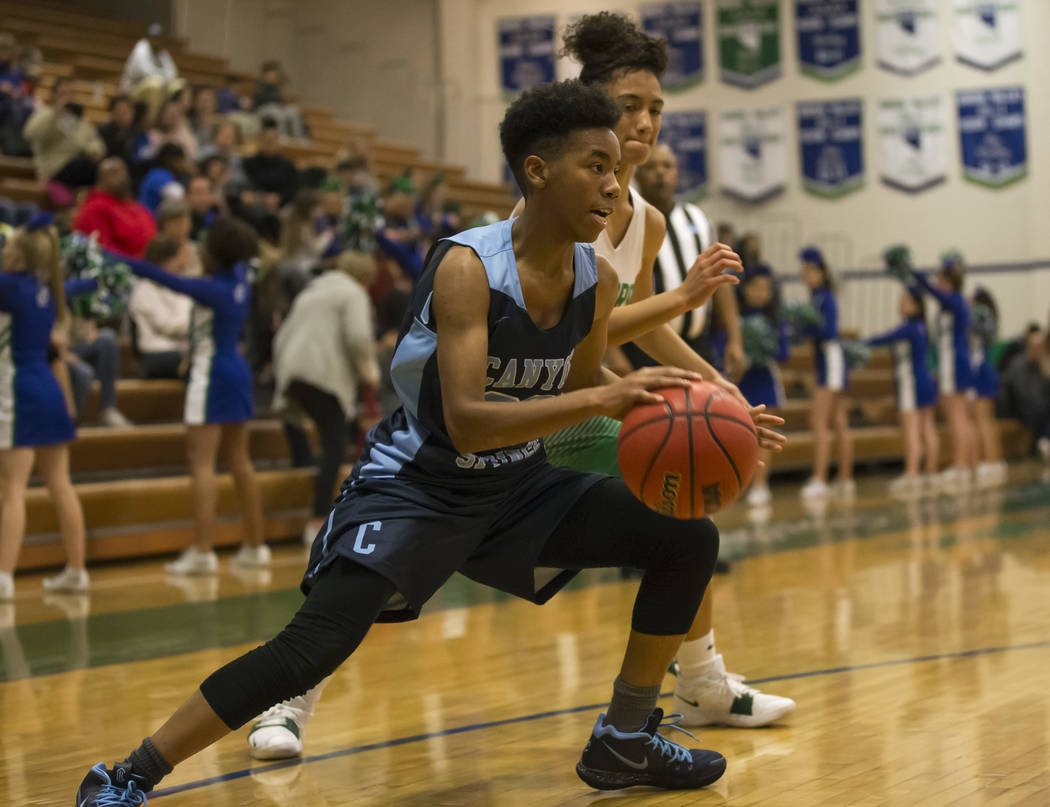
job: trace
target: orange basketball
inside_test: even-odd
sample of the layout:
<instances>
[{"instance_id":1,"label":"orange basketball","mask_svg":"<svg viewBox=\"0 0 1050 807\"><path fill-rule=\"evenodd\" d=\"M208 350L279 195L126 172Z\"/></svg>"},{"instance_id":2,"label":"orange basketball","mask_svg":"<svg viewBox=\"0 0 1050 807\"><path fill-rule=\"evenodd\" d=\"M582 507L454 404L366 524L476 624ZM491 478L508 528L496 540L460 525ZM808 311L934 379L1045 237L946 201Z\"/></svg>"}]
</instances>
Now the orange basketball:
<instances>
[{"instance_id":1,"label":"orange basketball","mask_svg":"<svg viewBox=\"0 0 1050 807\"><path fill-rule=\"evenodd\" d=\"M725 390L702 380L688 387L663 389L656 391L665 399L663 403L638 406L623 420L618 441L618 459L623 479L634 494L646 505L657 512L680 519L700 518L711 515L734 501L749 485L758 461L759 449L756 430L746 409Z\"/></svg>"}]
</instances>

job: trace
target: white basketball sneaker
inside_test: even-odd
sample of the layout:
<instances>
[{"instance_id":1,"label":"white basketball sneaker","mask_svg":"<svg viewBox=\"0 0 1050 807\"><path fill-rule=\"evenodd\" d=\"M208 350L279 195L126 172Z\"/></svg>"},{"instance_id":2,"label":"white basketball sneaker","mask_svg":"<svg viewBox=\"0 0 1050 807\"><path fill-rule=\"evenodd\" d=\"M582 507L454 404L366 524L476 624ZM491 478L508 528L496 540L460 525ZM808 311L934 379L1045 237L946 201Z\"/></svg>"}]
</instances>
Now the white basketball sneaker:
<instances>
[{"instance_id":1,"label":"white basketball sneaker","mask_svg":"<svg viewBox=\"0 0 1050 807\"><path fill-rule=\"evenodd\" d=\"M727 673L723 658L720 654L704 665L706 669L701 674L687 678L678 676L673 697L673 711L683 713L681 725L689 727L716 725L745 728L763 726L775 722L795 709L796 704L792 699L766 694L745 685L742 676Z\"/></svg>"},{"instance_id":2,"label":"white basketball sneaker","mask_svg":"<svg viewBox=\"0 0 1050 807\"><path fill-rule=\"evenodd\" d=\"M43 588L48 591L53 592L84 593L90 591L90 581L86 569L76 569L67 565L59 575L48 577L43 580Z\"/></svg>"},{"instance_id":3,"label":"white basketball sneaker","mask_svg":"<svg viewBox=\"0 0 1050 807\"><path fill-rule=\"evenodd\" d=\"M253 722L248 738L251 756L258 760L271 760L292 758L301 755L303 746L303 730L330 678L325 678L315 687L303 695L279 703L269 709Z\"/></svg>"},{"instance_id":4,"label":"white basketball sneaker","mask_svg":"<svg viewBox=\"0 0 1050 807\"><path fill-rule=\"evenodd\" d=\"M800 497L804 500L812 500L825 499L829 494L829 489L827 483L817 478L812 478L800 489Z\"/></svg>"},{"instance_id":5,"label":"white basketball sneaker","mask_svg":"<svg viewBox=\"0 0 1050 807\"><path fill-rule=\"evenodd\" d=\"M271 565L271 555L269 547L264 544L256 546L247 544L243 544L231 560L231 565L243 569L253 569L266 568Z\"/></svg>"},{"instance_id":6,"label":"white basketball sneaker","mask_svg":"<svg viewBox=\"0 0 1050 807\"><path fill-rule=\"evenodd\" d=\"M202 552L192 546L182 552L176 560L165 564L165 570L172 575L213 575L218 573L218 557L214 551Z\"/></svg>"},{"instance_id":7,"label":"white basketball sneaker","mask_svg":"<svg viewBox=\"0 0 1050 807\"><path fill-rule=\"evenodd\" d=\"M749 507L754 508L761 508L769 505L772 498L770 489L768 485L752 485L746 497L746 502Z\"/></svg>"}]
</instances>

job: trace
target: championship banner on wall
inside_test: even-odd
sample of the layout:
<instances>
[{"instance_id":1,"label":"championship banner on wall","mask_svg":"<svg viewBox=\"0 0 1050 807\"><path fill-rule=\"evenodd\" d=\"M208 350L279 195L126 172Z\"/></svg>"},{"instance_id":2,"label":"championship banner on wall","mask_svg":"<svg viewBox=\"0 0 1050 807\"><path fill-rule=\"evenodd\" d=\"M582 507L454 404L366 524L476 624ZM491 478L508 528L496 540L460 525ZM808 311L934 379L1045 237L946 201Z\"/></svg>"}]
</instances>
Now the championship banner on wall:
<instances>
[{"instance_id":1,"label":"championship banner on wall","mask_svg":"<svg viewBox=\"0 0 1050 807\"><path fill-rule=\"evenodd\" d=\"M641 6L642 27L648 34L666 39L668 46L668 68L661 80L662 87L669 92L679 92L698 85L703 82L703 63L702 6L699 0L690 2L649 3Z\"/></svg>"},{"instance_id":2,"label":"championship banner on wall","mask_svg":"<svg viewBox=\"0 0 1050 807\"><path fill-rule=\"evenodd\" d=\"M945 106L940 95L920 97L883 99L879 102L878 117L881 163L880 176L885 185L910 193L919 193L946 180L947 126L945 120Z\"/></svg>"},{"instance_id":3,"label":"championship banner on wall","mask_svg":"<svg viewBox=\"0 0 1050 807\"><path fill-rule=\"evenodd\" d=\"M787 183L786 115L781 107L726 111L721 114L719 134L719 162L722 193L743 202L755 203L767 200L783 191Z\"/></svg>"},{"instance_id":4,"label":"championship banner on wall","mask_svg":"<svg viewBox=\"0 0 1050 807\"><path fill-rule=\"evenodd\" d=\"M860 66L860 42L858 0L796 0L796 21L798 41L798 54L802 73L821 80L830 81L839 79L857 70Z\"/></svg>"},{"instance_id":5,"label":"championship banner on wall","mask_svg":"<svg viewBox=\"0 0 1050 807\"><path fill-rule=\"evenodd\" d=\"M941 60L940 26L937 10L937 0L876 0L877 62L883 69L906 76L913 76L937 64Z\"/></svg>"},{"instance_id":6,"label":"championship banner on wall","mask_svg":"<svg viewBox=\"0 0 1050 807\"><path fill-rule=\"evenodd\" d=\"M661 141L667 144L676 155L678 160L678 179L677 194L692 201L706 195L708 182L707 156L706 113L702 111L680 111L663 114L660 136Z\"/></svg>"},{"instance_id":7,"label":"championship banner on wall","mask_svg":"<svg viewBox=\"0 0 1050 807\"><path fill-rule=\"evenodd\" d=\"M782 73L780 46L779 0L717 0L717 29L721 78L725 83L744 88L752 89L780 77Z\"/></svg>"},{"instance_id":8,"label":"championship banner on wall","mask_svg":"<svg viewBox=\"0 0 1050 807\"><path fill-rule=\"evenodd\" d=\"M509 97L542 83L553 82L555 75L556 29L554 16L519 18L501 18L498 22L498 29L501 89L504 95Z\"/></svg>"},{"instance_id":9,"label":"championship banner on wall","mask_svg":"<svg viewBox=\"0 0 1050 807\"><path fill-rule=\"evenodd\" d=\"M993 188L1000 188L1024 178L1027 174L1027 159L1024 91L1022 87L1001 88L957 92L957 100L961 153L964 177L973 182Z\"/></svg>"},{"instance_id":10,"label":"championship banner on wall","mask_svg":"<svg viewBox=\"0 0 1050 807\"><path fill-rule=\"evenodd\" d=\"M1021 39L1020 0L954 0L955 28L955 46L957 58L963 63L988 71L994 70L1022 56Z\"/></svg>"},{"instance_id":11,"label":"championship banner on wall","mask_svg":"<svg viewBox=\"0 0 1050 807\"><path fill-rule=\"evenodd\" d=\"M859 189L864 182L862 102L859 98L822 102L800 102L797 106L801 168L804 188L810 193L827 198L837 198Z\"/></svg>"}]
</instances>

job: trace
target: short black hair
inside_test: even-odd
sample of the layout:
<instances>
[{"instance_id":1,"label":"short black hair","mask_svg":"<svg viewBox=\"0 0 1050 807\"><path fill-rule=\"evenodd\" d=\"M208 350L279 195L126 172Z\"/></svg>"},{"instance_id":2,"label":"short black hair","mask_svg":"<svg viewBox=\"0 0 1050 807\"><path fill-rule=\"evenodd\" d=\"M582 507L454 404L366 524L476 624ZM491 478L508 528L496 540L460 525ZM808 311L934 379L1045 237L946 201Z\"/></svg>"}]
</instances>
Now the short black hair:
<instances>
[{"instance_id":1,"label":"short black hair","mask_svg":"<svg viewBox=\"0 0 1050 807\"><path fill-rule=\"evenodd\" d=\"M603 11L597 14L583 16L566 30L562 54L573 58L582 65L580 80L587 84L605 84L617 77L620 73L647 70L660 79L668 66L667 44L664 40L649 35L642 31L624 14Z\"/></svg>"},{"instance_id":2,"label":"short black hair","mask_svg":"<svg viewBox=\"0 0 1050 807\"><path fill-rule=\"evenodd\" d=\"M134 110L134 103L128 94L116 94L111 97L108 106L108 111L112 112L118 104L123 103L130 104Z\"/></svg>"},{"instance_id":3,"label":"short black hair","mask_svg":"<svg viewBox=\"0 0 1050 807\"><path fill-rule=\"evenodd\" d=\"M169 167L174 161L185 157L185 151L179 143L169 142L163 144L158 151L155 158L155 162L158 166Z\"/></svg>"},{"instance_id":4,"label":"short black hair","mask_svg":"<svg viewBox=\"0 0 1050 807\"><path fill-rule=\"evenodd\" d=\"M216 220L208 231L205 243L205 251L213 262L215 269L228 270L237 264L249 260L258 254L258 239L255 231L246 223L238 219L230 217L223 217Z\"/></svg>"},{"instance_id":5,"label":"short black hair","mask_svg":"<svg viewBox=\"0 0 1050 807\"><path fill-rule=\"evenodd\" d=\"M564 142L575 130L601 128L614 129L620 117L620 109L602 89L588 86L576 79L550 84L544 84L523 93L508 108L499 128L502 149L523 196L528 194L523 165L526 158L534 153L548 160L557 157Z\"/></svg>"}]
</instances>

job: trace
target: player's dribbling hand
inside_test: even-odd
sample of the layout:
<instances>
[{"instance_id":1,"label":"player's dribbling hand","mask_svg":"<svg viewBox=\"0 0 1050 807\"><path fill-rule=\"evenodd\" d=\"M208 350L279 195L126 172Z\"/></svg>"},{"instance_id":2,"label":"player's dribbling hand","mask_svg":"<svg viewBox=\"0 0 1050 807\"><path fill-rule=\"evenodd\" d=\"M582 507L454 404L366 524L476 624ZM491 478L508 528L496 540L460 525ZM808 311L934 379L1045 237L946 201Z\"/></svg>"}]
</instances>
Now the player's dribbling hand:
<instances>
[{"instance_id":1,"label":"player's dribbling hand","mask_svg":"<svg viewBox=\"0 0 1050 807\"><path fill-rule=\"evenodd\" d=\"M766 405L753 406L747 401L737 386L723 377L712 379L712 383L726 390L747 409L755 426L760 448L775 452L781 451L787 438L773 428L784 424L784 418L766 412Z\"/></svg>"},{"instance_id":2,"label":"player's dribbling hand","mask_svg":"<svg viewBox=\"0 0 1050 807\"><path fill-rule=\"evenodd\" d=\"M621 421L634 407L640 405L661 403L664 399L652 390L670 387L687 387L695 382L703 380L701 374L672 367L655 366L640 369L627 375L608 385L598 388L600 396L598 405L601 414Z\"/></svg>"},{"instance_id":3,"label":"player's dribbling hand","mask_svg":"<svg viewBox=\"0 0 1050 807\"><path fill-rule=\"evenodd\" d=\"M730 246L720 243L715 243L699 255L676 291L683 296L688 308L694 309L706 303L721 286L739 283L737 275L743 271L743 266L739 255Z\"/></svg>"}]
</instances>

